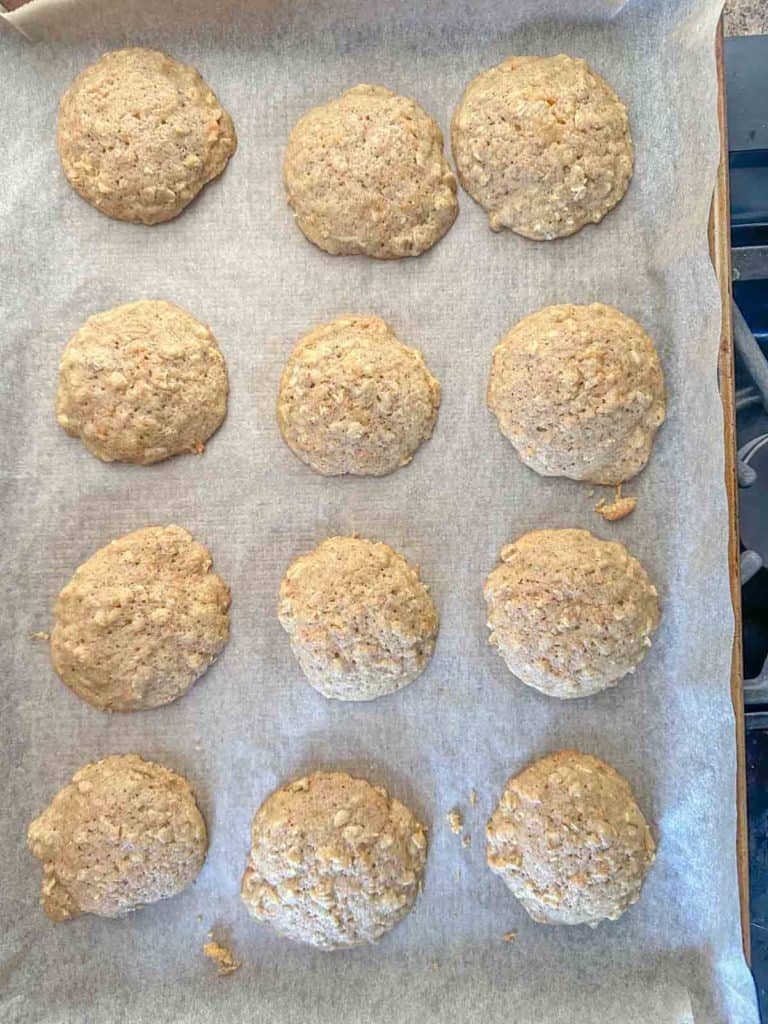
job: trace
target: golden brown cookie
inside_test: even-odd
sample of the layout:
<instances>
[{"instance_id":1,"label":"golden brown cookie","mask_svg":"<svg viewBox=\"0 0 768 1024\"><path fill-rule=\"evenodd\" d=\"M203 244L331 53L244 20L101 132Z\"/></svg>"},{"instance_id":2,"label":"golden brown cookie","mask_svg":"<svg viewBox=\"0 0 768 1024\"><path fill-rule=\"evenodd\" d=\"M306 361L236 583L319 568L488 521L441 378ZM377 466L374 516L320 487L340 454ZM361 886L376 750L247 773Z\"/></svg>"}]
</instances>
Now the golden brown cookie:
<instances>
[{"instance_id":1,"label":"golden brown cookie","mask_svg":"<svg viewBox=\"0 0 768 1024\"><path fill-rule=\"evenodd\" d=\"M581 528L532 531L501 550L501 562L487 578L484 589L491 643L498 651L513 674L524 683L548 695L566 699L587 696L617 684L622 677L633 672L647 653L661 616L657 592L642 565L619 543L601 540Z\"/></svg>"},{"instance_id":2,"label":"golden brown cookie","mask_svg":"<svg viewBox=\"0 0 768 1024\"><path fill-rule=\"evenodd\" d=\"M665 391L663 374L655 346L644 330L634 321L611 306L595 303L588 305L558 305L542 309L518 321L494 350L487 394L488 405L523 462L542 476L560 476L602 484L620 484L642 471L648 460L656 433L665 417Z\"/></svg>"},{"instance_id":3,"label":"golden brown cookie","mask_svg":"<svg viewBox=\"0 0 768 1024\"><path fill-rule=\"evenodd\" d=\"M342 773L315 772L274 792L262 805L252 821L252 845L242 884L241 896L251 914L287 938L328 950L375 942L410 912L420 889L427 848L425 829L403 803L389 797L384 789Z\"/></svg>"},{"instance_id":4,"label":"golden brown cookie","mask_svg":"<svg viewBox=\"0 0 768 1024\"><path fill-rule=\"evenodd\" d=\"M541 758L510 779L486 828L488 866L501 877L532 918L539 923L596 926L601 920L616 920L639 898L642 885L655 857L655 843L647 823L634 798L630 784L609 765L595 757L572 750L563 750Z\"/></svg>"},{"instance_id":5,"label":"golden brown cookie","mask_svg":"<svg viewBox=\"0 0 768 1024\"><path fill-rule=\"evenodd\" d=\"M443 136L437 124L416 102L381 86L361 84L301 117L291 132L284 158L284 183L297 225L309 240L332 255L362 254L381 259L394 259L418 255L431 247L449 230L457 215L456 180L443 154Z\"/></svg>"},{"instance_id":6,"label":"golden brown cookie","mask_svg":"<svg viewBox=\"0 0 768 1024\"><path fill-rule=\"evenodd\" d=\"M54 922L61 922L86 912L113 919L145 905L177 894L193 881L203 865L208 846L206 828L188 781L164 766L132 754L111 756L81 768L28 829L28 849L43 863L42 907Z\"/></svg>"},{"instance_id":7,"label":"golden brown cookie","mask_svg":"<svg viewBox=\"0 0 768 1024\"><path fill-rule=\"evenodd\" d=\"M421 443L432 435L440 400L440 386L429 371L420 352L401 343L388 324L377 317L344 316L316 328L300 338L286 364L280 382L277 410L278 421L283 438L298 457L321 474L385 475L410 462Z\"/></svg>"},{"instance_id":8,"label":"golden brown cookie","mask_svg":"<svg viewBox=\"0 0 768 1024\"><path fill-rule=\"evenodd\" d=\"M551 239L572 234L588 223L598 223L625 195L633 170L633 150L626 108L608 83L583 61L561 54L557 56L515 56L480 74L469 83L455 112L452 125L452 145L459 178L464 188L488 213L492 230L507 228L530 239Z\"/></svg>"},{"instance_id":9,"label":"golden brown cookie","mask_svg":"<svg viewBox=\"0 0 768 1024\"><path fill-rule=\"evenodd\" d=\"M153 49L130 48L109 52L79 74L62 98L59 109L58 148L63 170L71 185L84 199L108 216L125 221L153 224L175 218L210 180L220 175L236 148L236 135L232 121L197 70Z\"/></svg>"},{"instance_id":10,"label":"golden brown cookie","mask_svg":"<svg viewBox=\"0 0 768 1024\"><path fill-rule=\"evenodd\" d=\"M228 385L225 361L209 328L179 307L164 301L140 300L91 316L68 342L61 359L56 409L58 421L67 434L79 438L91 452L104 461L121 461L147 465L181 453L203 451L206 441L218 429L226 414Z\"/></svg>"},{"instance_id":11,"label":"golden brown cookie","mask_svg":"<svg viewBox=\"0 0 768 1024\"><path fill-rule=\"evenodd\" d=\"M56 601L50 644L54 668L70 689L94 706L108 711L132 711L157 707L181 697L209 667L228 641L230 592L213 568L210 553L180 526L143 528L120 538L100 549L78 568Z\"/></svg>"},{"instance_id":12,"label":"golden brown cookie","mask_svg":"<svg viewBox=\"0 0 768 1024\"><path fill-rule=\"evenodd\" d=\"M345 700L370 700L402 688L420 676L433 654L438 630L438 614L418 569L384 543L353 537L332 537L291 563L281 584L278 611L279 621L289 636L292 649L309 683L326 697Z\"/></svg>"}]
</instances>

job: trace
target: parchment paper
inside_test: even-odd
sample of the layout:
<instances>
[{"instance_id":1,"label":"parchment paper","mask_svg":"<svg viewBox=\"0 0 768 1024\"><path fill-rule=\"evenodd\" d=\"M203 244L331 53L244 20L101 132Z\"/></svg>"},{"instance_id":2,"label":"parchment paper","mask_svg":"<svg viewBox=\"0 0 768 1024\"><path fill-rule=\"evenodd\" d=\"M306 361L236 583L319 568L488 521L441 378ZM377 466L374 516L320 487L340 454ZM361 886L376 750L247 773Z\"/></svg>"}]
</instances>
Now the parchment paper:
<instances>
[{"instance_id":1,"label":"parchment paper","mask_svg":"<svg viewBox=\"0 0 768 1024\"><path fill-rule=\"evenodd\" d=\"M50 0L14 15L38 45L2 31L4 175L0 197L2 304L3 611L5 643L0 759L5 782L0 818L3 912L0 1018L14 1022L258 1022L513 1021L517 1024L662 1024L757 1021L752 983L741 953L735 854L735 748L728 682L733 623L728 590L721 412L715 377L720 308L705 233L717 159L713 44L719 2L571 3L567 22L552 3L331 3L72 3ZM425 256L389 264L321 254L295 228L281 188L281 150L299 114L360 81L380 82L419 100L447 131L452 110L469 78L512 53L564 52L586 57L628 102L638 162L628 197L600 225L553 244L490 233L484 213L463 192L455 228ZM483 402L491 348L515 320L546 303L595 300L613 303L641 322L658 342L669 388L669 414L647 470L627 489L640 497L634 516L613 526L597 518L588 486L540 478L520 465ZM286 943L249 919L238 895L254 808L283 780L322 766L363 774L410 803L432 826L425 889L414 913L376 947L328 955ZM47 646L29 635L49 627L52 602L77 565L109 539L146 524L180 522L211 548L217 569L233 589L232 640L216 665L183 700L157 711L109 717L72 696L51 670ZM102 52L125 42L159 46L198 66L235 119L241 144L227 171L175 222L150 229L107 220L75 196L59 170L54 141L57 101L75 73ZM639 670L613 691L564 705L516 683L487 643L481 587L503 544L530 528L579 525L626 543L654 575L665 609L659 637ZM59 355L67 339L89 314L138 297L167 297L211 324L229 365L231 396L228 419L202 457L180 457L151 468L101 464L58 428L53 412ZM54 928L37 907L41 868L25 850L25 828L80 765L109 753L129 751L163 761L191 778L210 827L211 851L197 883L180 896L115 923L88 917ZM536 926L484 864L483 827L507 777L538 756L566 745L606 758L630 779L658 837L659 853L640 902L618 922L590 930ZM322 479L294 458L279 437L273 409L281 366L299 332L347 310L380 314L424 354L445 390L437 431L409 467L381 480ZM303 681L275 616L276 591L288 562L329 535L354 531L386 541L421 565L442 616L438 651L423 678L396 695L363 706L327 702ZM224 926L245 967L221 981L200 951L211 924ZM464 850L444 819L458 805L472 844Z\"/></svg>"}]
</instances>

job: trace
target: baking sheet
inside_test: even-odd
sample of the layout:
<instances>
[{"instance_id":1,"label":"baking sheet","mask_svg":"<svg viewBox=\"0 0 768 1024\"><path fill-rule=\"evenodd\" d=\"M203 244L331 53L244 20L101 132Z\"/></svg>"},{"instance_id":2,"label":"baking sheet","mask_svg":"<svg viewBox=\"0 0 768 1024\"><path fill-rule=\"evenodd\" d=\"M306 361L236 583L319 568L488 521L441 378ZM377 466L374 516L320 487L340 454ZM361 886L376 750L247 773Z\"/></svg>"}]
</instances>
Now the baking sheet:
<instances>
[{"instance_id":1,"label":"baking sheet","mask_svg":"<svg viewBox=\"0 0 768 1024\"><path fill-rule=\"evenodd\" d=\"M752 983L741 952L735 850L735 750L729 683L731 637L721 413L715 378L720 302L707 250L706 225L718 154L713 40L719 2L571 3L566 21L555 4L425 1L420 5L272 0L247 4L38 0L11 17L37 45L0 26L5 172L0 198L2 532L5 673L0 720L2 912L0 1018L15 1022L356 1022L509 1021L519 1024L667 1024L758 1021ZM380 82L419 100L447 132L453 107L470 77L512 53L564 51L589 59L629 104L637 166L628 196L601 225L552 244L490 233L484 213L462 191L458 221L443 241L424 257L392 263L328 257L311 246L292 223L280 180L282 148L299 114L360 81ZM611 302L641 322L657 341L670 390L668 417L647 470L627 489L640 498L635 515L612 526L597 518L587 486L539 478L519 464L483 403L491 349L514 320L546 303ZM414 913L376 947L327 955L288 944L250 920L238 897L252 811L280 781L321 766L361 773L410 803L432 827L425 889ZM232 640L214 667L181 702L156 711L109 717L78 700L56 679L45 645L29 635L50 625L51 603L76 566L111 538L149 523L180 522L212 549L216 568L233 589ZM227 170L177 221L150 229L108 221L74 195L59 170L54 141L56 103L75 73L105 50L125 43L157 46L197 65L235 119L241 145ZM658 584L665 612L657 641L637 673L617 690L563 705L515 683L487 642L481 586L502 545L528 529L578 525L623 542L644 562ZM68 337L90 313L139 297L167 297L211 324L227 360L232 385L228 419L202 457L183 457L149 468L101 464L59 429L53 414L58 358ZM659 853L640 902L618 922L591 929L551 929L534 924L484 864L482 829L507 777L533 758L561 746L576 746L607 759L629 778L658 838ZM163 761L191 778L209 825L212 847L198 882L180 896L116 923L87 917L53 928L38 909L39 865L25 850L25 827L83 762L127 750ZM278 435L273 405L282 364L299 332L345 311L381 314L423 354L444 387L437 432L408 468L381 480L321 479L293 457ZM289 560L329 535L356 531L388 542L420 565L442 615L438 650L427 672L407 690L365 706L327 702L303 681L275 616L276 589ZM212 924L224 926L245 966L230 979L218 979L200 949ZM473 842L464 850L444 819L458 805Z\"/></svg>"}]
</instances>

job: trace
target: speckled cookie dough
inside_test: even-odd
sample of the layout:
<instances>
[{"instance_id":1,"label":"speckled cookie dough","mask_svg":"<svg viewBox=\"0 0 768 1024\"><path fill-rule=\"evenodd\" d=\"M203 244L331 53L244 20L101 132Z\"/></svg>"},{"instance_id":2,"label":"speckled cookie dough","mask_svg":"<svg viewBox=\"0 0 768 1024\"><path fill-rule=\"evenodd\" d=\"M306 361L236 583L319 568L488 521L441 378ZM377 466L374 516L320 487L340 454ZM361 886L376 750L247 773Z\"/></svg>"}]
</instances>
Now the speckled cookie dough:
<instances>
[{"instance_id":1,"label":"speckled cookie dough","mask_svg":"<svg viewBox=\"0 0 768 1024\"><path fill-rule=\"evenodd\" d=\"M50 644L54 668L68 687L95 707L110 711L132 711L157 707L181 697L208 668L223 648L229 637L229 590L212 568L211 554L183 528L174 525L139 529L104 546L79 567L56 601Z\"/></svg>"},{"instance_id":2,"label":"speckled cookie dough","mask_svg":"<svg viewBox=\"0 0 768 1024\"><path fill-rule=\"evenodd\" d=\"M509 780L486 829L488 866L501 877L532 918L539 923L595 926L602 920L617 920L637 899L655 856L655 843L647 823L634 798L630 784L609 765L595 757L572 750L562 750L542 758Z\"/></svg>"},{"instance_id":3,"label":"speckled cookie dough","mask_svg":"<svg viewBox=\"0 0 768 1024\"><path fill-rule=\"evenodd\" d=\"M56 409L58 422L68 434L79 438L94 455L105 461L120 461L148 465L180 453L202 452L206 442L223 421L227 406L228 384L225 361L209 328L179 307L164 301L140 300L91 316L68 342L61 359Z\"/></svg>"},{"instance_id":4,"label":"speckled cookie dough","mask_svg":"<svg viewBox=\"0 0 768 1024\"><path fill-rule=\"evenodd\" d=\"M289 636L292 649L308 682L326 697L345 700L371 700L404 687L419 676L433 655L438 629L438 614L418 569L386 544L355 537L333 537L291 563L281 584L278 611L280 622Z\"/></svg>"},{"instance_id":5,"label":"speckled cookie dough","mask_svg":"<svg viewBox=\"0 0 768 1024\"><path fill-rule=\"evenodd\" d=\"M410 462L421 443L432 435L440 400L440 386L429 371L420 352L401 343L389 325L378 317L344 316L316 328L300 339L287 362L280 381L277 410L278 421L284 440L299 458L321 474L385 475Z\"/></svg>"},{"instance_id":6,"label":"speckled cookie dough","mask_svg":"<svg viewBox=\"0 0 768 1024\"><path fill-rule=\"evenodd\" d=\"M53 921L61 922L86 913L116 919L144 905L178 894L194 880L203 865L207 850L207 830L188 781L163 765L130 754L111 756L83 767L28 829L28 849L43 862L42 908Z\"/></svg>"},{"instance_id":7,"label":"speckled cookie dough","mask_svg":"<svg viewBox=\"0 0 768 1024\"><path fill-rule=\"evenodd\" d=\"M427 850L426 831L408 808L381 788L343 773L317 772L277 790L262 804L252 823L252 845L240 892L251 914L287 938L328 950L374 942L406 916L413 907L421 885Z\"/></svg>"},{"instance_id":8,"label":"speckled cookie dough","mask_svg":"<svg viewBox=\"0 0 768 1024\"><path fill-rule=\"evenodd\" d=\"M58 127L58 150L65 175L75 190L89 203L112 218L137 223L154 224L175 218L210 180L220 175L236 148L236 135L232 120L196 70L158 51L140 47L110 51L78 75L60 101Z\"/></svg>"},{"instance_id":9,"label":"speckled cookie dough","mask_svg":"<svg viewBox=\"0 0 768 1024\"><path fill-rule=\"evenodd\" d=\"M451 146L462 186L487 211L493 231L507 228L530 239L543 240L571 235L588 223L597 223L624 197L633 171L633 150L626 108L609 84L581 60L561 54L557 56L513 56L479 75L469 83L453 117Z\"/></svg>"},{"instance_id":10,"label":"speckled cookie dough","mask_svg":"<svg viewBox=\"0 0 768 1024\"><path fill-rule=\"evenodd\" d=\"M663 373L653 341L636 322L611 306L598 303L587 305L566 304L547 307L525 317L510 330L494 350L487 394L487 405L496 416L500 427L526 465L543 476L560 476L600 484L618 484L635 476L647 463L656 434L665 417L665 391Z\"/></svg>"},{"instance_id":11,"label":"speckled cookie dough","mask_svg":"<svg viewBox=\"0 0 768 1024\"><path fill-rule=\"evenodd\" d=\"M522 682L546 694L563 699L585 697L617 684L621 678L634 671L647 653L661 616L657 592L641 564L620 543L601 540L581 528L532 531L501 550L501 563L489 574L484 587L491 642L512 672Z\"/></svg>"},{"instance_id":12,"label":"speckled cookie dough","mask_svg":"<svg viewBox=\"0 0 768 1024\"><path fill-rule=\"evenodd\" d=\"M333 256L362 254L379 259L393 259L418 255L433 246L450 228L458 213L456 180L443 153L443 136L437 124L416 102L381 86L361 84L303 116L292 129L284 157L284 183L297 225L309 240Z\"/></svg>"}]
</instances>

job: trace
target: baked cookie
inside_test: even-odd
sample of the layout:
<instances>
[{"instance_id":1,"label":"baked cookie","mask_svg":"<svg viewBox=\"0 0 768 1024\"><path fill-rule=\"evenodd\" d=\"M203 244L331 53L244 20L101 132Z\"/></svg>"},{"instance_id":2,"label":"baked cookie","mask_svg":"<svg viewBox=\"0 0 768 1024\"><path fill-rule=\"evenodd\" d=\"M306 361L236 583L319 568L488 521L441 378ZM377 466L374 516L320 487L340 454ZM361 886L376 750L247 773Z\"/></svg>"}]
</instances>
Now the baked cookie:
<instances>
[{"instance_id":1,"label":"baked cookie","mask_svg":"<svg viewBox=\"0 0 768 1024\"><path fill-rule=\"evenodd\" d=\"M598 223L620 200L627 190L634 166L627 110L612 88L583 61L562 54L557 56L514 56L475 77L467 87L452 120L452 145L459 178L466 191L487 211L492 230L509 229L528 238L542 240L571 235L588 223Z\"/></svg>"},{"instance_id":2,"label":"baked cookie","mask_svg":"<svg viewBox=\"0 0 768 1024\"><path fill-rule=\"evenodd\" d=\"M502 797L487 825L487 863L499 875L534 920L540 923L595 926L604 919L617 920L637 899L655 856L655 844L648 825L635 800L630 785L614 768L597 758L574 750L563 750L541 758L507 781Z\"/></svg>"},{"instance_id":3,"label":"baked cookie","mask_svg":"<svg viewBox=\"0 0 768 1024\"><path fill-rule=\"evenodd\" d=\"M289 566L280 588L278 615L302 670L310 684L327 698L361 701L373 699L404 687L420 676L433 654L438 630L438 614L418 569L386 544L355 537L331 537L309 553L299 557Z\"/></svg>"},{"instance_id":4,"label":"baked cookie","mask_svg":"<svg viewBox=\"0 0 768 1024\"><path fill-rule=\"evenodd\" d=\"M488 406L497 417L500 428L528 467L545 476L560 476L612 486L634 477L647 463L656 433L665 418L665 388L661 366L652 340L636 322L610 306L598 303L587 305L560 305L544 308L520 320L494 350L487 394Z\"/></svg>"},{"instance_id":5,"label":"baked cookie","mask_svg":"<svg viewBox=\"0 0 768 1024\"><path fill-rule=\"evenodd\" d=\"M203 452L205 442L223 422L227 405L228 383L225 361L209 328L179 307L163 301L140 300L91 316L68 342L61 359L56 409L58 422L69 435L80 438L91 452L104 461L121 461L147 465L184 452Z\"/></svg>"},{"instance_id":6,"label":"baked cookie","mask_svg":"<svg viewBox=\"0 0 768 1024\"><path fill-rule=\"evenodd\" d=\"M356 86L325 105L312 109L299 120L291 132L284 158L284 179L288 200L300 229L310 241L332 255L362 254L385 260L418 255L433 246L450 228L458 213L456 180L443 154L443 136L437 124L417 103L384 87L364 84Z\"/></svg>"},{"instance_id":7,"label":"baked cookie","mask_svg":"<svg viewBox=\"0 0 768 1024\"><path fill-rule=\"evenodd\" d=\"M321 474L385 475L410 462L421 443L431 437L440 401L440 385L430 373L420 352L401 343L389 325L377 317L345 316L315 328L299 340L287 362L280 381L277 410L278 423L284 440L299 458Z\"/></svg>"},{"instance_id":8,"label":"baked cookie","mask_svg":"<svg viewBox=\"0 0 768 1024\"><path fill-rule=\"evenodd\" d=\"M406 916L412 908L419 891L426 858L427 840L424 828L404 804L389 797L384 789L342 773L317 772L277 790L261 805L252 823L252 845L243 879L241 895L250 913L285 937L327 950L374 942Z\"/></svg>"},{"instance_id":9,"label":"baked cookie","mask_svg":"<svg viewBox=\"0 0 768 1024\"><path fill-rule=\"evenodd\" d=\"M208 845L206 827L188 780L162 765L130 754L110 756L79 770L68 785L58 793L48 808L29 827L27 835L29 850L43 862L42 908L53 921L62 922L87 912L109 918L120 917L137 908L179 893L197 877L205 859Z\"/></svg>"},{"instance_id":10,"label":"baked cookie","mask_svg":"<svg viewBox=\"0 0 768 1024\"><path fill-rule=\"evenodd\" d=\"M175 218L208 182L219 175L236 149L236 134L231 118L220 106L218 99L195 69L160 52L142 47L110 51L78 75L60 101L58 125L58 149L64 173L75 190L92 205L109 216L124 221L154 224Z\"/></svg>"},{"instance_id":11,"label":"baked cookie","mask_svg":"<svg viewBox=\"0 0 768 1024\"><path fill-rule=\"evenodd\" d=\"M212 568L211 554L184 529L172 526L137 529L100 549L79 567L56 601L50 644L54 668L68 687L93 706L110 711L132 711L157 707L181 697L208 668L226 644L229 634L229 590Z\"/></svg>"},{"instance_id":12,"label":"baked cookie","mask_svg":"<svg viewBox=\"0 0 768 1024\"><path fill-rule=\"evenodd\" d=\"M501 550L501 564L489 574L484 587L491 644L498 650L511 672L526 684L546 694L563 699L584 697L612 686L637 667L646 654L661 617L657 591L640 563L619 543L600 540L583 529L552 529L529 532Z\"/></svg>"}]
</instances>

